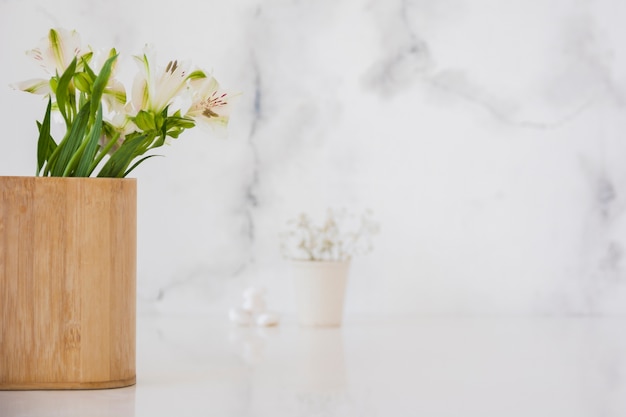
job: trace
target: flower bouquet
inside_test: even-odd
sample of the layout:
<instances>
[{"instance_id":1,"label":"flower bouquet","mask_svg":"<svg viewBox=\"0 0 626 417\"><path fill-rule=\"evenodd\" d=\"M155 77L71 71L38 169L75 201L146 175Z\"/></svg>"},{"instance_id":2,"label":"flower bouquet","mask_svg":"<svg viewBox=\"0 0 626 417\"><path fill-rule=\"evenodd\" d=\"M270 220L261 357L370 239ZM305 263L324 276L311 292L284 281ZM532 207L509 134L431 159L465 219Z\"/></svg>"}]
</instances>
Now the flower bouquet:
<instances>
[{"instance_id":1,"label":"flower bouquet","mask_svg":"<svg viewBox=\"0 0 626 417\"><path fill-rule=\"evenodd\" d=\"M189 64L173 60L163 67L155 66L155 57L151 49L146 47L142 54L133 57L139 67L130 95L116 76L118 53L114 47L107 52L94 52L91 47L83 46L77 32L63 29L51 29L39 46L27 53L48 73L48 78L29 80L15 84L14 88L47 97L48 103L43 119L37 123L39 134L37 150L37 176L90 177L97 171L96 177L124 178L142 162L155 155L147 153L165 144L199 123L205 123L217 129L226 127L229 117L229 95L221 90L215 78ZM58 140L51 136L52 111L60 114L65 126L65 134Z\"/></svg>"}]
</instances>

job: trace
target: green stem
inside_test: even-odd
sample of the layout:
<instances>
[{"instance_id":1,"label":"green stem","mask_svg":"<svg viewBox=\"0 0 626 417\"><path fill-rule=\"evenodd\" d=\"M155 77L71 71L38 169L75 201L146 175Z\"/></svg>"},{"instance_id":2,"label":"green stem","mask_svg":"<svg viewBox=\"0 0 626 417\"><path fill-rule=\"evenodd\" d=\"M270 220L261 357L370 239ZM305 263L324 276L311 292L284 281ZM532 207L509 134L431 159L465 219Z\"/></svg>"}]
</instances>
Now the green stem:
<instances>
[{"instance_id":1,"label":"green stem","mask_svg":"<svg viewBox=\"0 0 626 417\"><path fill-rule=\"evenodd\" d=\"M44 176L48 176L53 167L55 162L58 157L58 155L67 139L69 136L70 130L68 129L65 136L52 153L49 157L44 170Z\"/></svg>"},{"instance_id":2,"label":"green stem","mask_svg":"<svg viewBox=\"0 0 626 417\"><path fill-rule=\"evenodd\" d=\"M80 146L72 156L65 169L62 176L67 177L69 173L73 170L78 163L80 158L84 151L84 150L88 143L88 140L84 140L81 144Z\"/></svg>"},{"instance_id":3,"label":"green stem","mask_svg":"<svg viewBox=\"0 0 626 417\"><path fill-rule=\"evenodd\" d=\"M90 166L87 176L90 176L93 171L101 161L108 153L117 142L120 136L119 132L104 146L106 147L102 148L97 156Z\"/></svg>"}]
</instances>

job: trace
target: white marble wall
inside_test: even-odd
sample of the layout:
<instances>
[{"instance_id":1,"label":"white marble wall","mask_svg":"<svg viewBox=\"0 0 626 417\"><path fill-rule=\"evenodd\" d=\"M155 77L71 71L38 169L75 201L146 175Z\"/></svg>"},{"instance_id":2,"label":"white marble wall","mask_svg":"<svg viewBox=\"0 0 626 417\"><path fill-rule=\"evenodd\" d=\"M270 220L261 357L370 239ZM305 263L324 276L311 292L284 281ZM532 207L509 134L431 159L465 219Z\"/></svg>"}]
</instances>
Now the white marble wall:
<instances>
[{"instance_id":1,"label":"white marble wall","mask_svg":"<svg viewBox=\"0 0 626 417\"><path fill-rule=\"evenodd\" d=\"M221 312L239 301L240 291L250 284L267 286L272 308L287 312L294 311L288 271L279 254L277 234L286 219L305 209L317 214L327 206L371 207L383 226L373 254L353 262L347 313L520 314L609 314L626 312L626 100L626 3L619 0L303 0L239 1L83 0L0 0L0 78L6 86L0 89L0 175L33 175L37 120L43 116L44 103L34 96L11 90L7 84L38 75L38 70L24 54L54 25L78 30L85 42L98 47L116 46L126 57L139 52L146 42L155 45L161 59L187 58L211 70L227 89L243 92L231 120L229 139L216 139L197 129L186 133L162 158L151 160L135 172L139 182L139 304L142 312Z\"/></svg>"}]
</instances>

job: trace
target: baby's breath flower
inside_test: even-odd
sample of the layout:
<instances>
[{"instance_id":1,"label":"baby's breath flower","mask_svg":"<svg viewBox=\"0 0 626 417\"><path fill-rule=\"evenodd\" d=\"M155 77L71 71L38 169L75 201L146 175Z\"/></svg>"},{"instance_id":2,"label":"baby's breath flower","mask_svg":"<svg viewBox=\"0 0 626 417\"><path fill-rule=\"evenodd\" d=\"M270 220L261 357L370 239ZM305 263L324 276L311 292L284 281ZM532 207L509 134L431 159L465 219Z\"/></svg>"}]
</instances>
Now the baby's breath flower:
<instances>
[{"instance_id":1,"label":"baby's breath flower","mask_svg":"<svg viewBox=\"0 0 626 417\"><path fill-rule=\"evenodd\" d=\"M297 218L288 220L286 224L287 228L281 235L281 248L284 258L298 260L325 261L341 261L351 259L354 255L365 254L372 250L372 236L379 232L379 225L372 220L372 213L368 210L358 217L343 210L328 209L326 218L319 226L314 223L312 218L307 213L301 213Z\"/></svg>"}]
</instances>

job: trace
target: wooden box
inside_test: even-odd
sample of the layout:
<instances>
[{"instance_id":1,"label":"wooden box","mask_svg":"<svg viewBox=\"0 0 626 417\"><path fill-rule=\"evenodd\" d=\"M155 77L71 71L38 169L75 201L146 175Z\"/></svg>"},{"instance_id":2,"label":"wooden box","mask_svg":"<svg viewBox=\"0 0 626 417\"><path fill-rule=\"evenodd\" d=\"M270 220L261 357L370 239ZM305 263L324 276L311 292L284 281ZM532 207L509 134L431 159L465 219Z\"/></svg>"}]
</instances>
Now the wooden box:
<instances>
[{"instance_id":1,"label":"wooden box","mask_svg":"<svg viewBox=\"0 0 626 417\"><path fill-rule=\"evenodd\" d=\"M90 389L122 387L135 384L136 261L136 179L122 179L26 177L0 177L0 390L58 389Z\"/></svg>"}]
</instances>

